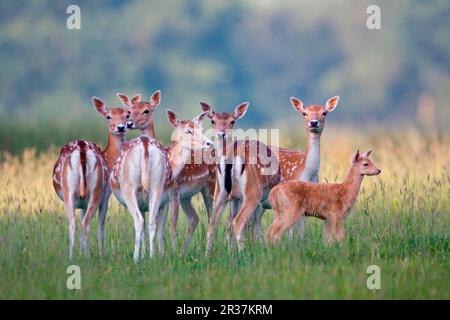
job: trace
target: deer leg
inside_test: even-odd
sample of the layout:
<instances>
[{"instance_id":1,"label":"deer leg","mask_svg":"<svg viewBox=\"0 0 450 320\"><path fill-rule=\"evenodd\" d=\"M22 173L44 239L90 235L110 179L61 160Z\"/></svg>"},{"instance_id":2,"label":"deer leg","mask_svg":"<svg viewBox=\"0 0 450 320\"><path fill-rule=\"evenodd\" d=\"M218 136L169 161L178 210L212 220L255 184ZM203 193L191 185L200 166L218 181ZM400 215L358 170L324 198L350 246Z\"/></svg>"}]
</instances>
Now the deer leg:
<instances>
[{"instance_id":1,"label":"deer leg","mask_svg":"<svg viewBox=\"0 0 450 320\"><path fill-rule=\"evenodd\" d=\"M213 200L210 194L210 191L208 186L201 189L202 198L203 198L205 204L206 214L207 212L208 221L209 221L211 217L213 204Z\"/></svg>"},{"instance_id":2,"label":"deer leg","mask_svg":"<svg viewBox=\"0 0 450 320\"><path fill-rule=\"evenodd\" d=\"M97 239L99 251L101 256L105 255L104 254L104 238L105 240L104 228L108 207L108 203L110 195L109 193L109 195L105 195L100 204L99 209L99 220L97 232Z\"/></svg>"},{"instance_id":3,"label":"deer leg","mask_svg":"<svg viewBox=\"0 0 450 320\"><path fill-rule=\"evenodd\" d=\"M90 225L93 217L99 208L100 203L99 199L95 198L94 194L90 200L87 207L85 214L82 221L81 220L82 238L82 247L85 255L89 255L88 235L89 233Z\"/></svg>"},{"instance_id":4,"label":"deer leg","mask_svg":"<svg viewBox=\"0 0 450 320\"><path fill-rule=\"evenodd\" d=\"M140 245L141 245L144 228L144 221L141 213L138 206L137 202L136 193L132 191L132 190L128 188L124 188L123 192L123 196L128 209L132 217L134 222L135 236L135 244L134 249L133 260L136 264L139 260L140 252Z\"/></svg>"},{"instance_id":5,"label":"deer leg","mask_svg":"<svg viewBox=\"0 0 450 320\"><path fill-rule=\"evenodd\" d=\"M227 243L228 249L231 249L232 245L232 222L236 215L239 210L241 200L237 199L233 199L231 202L230 207L230 213L228 217L227 224Z\"/></svg>"},{"instance_id":6,"label":"deer leg","mask_svg":"<svg viewBox=\"0 0 450 320\"><path fill-rule=\"evenodd\" d=\"M305 221L305 217L303 214L300 218L300 219L297 224L298 236L300 240L304 240L304 235Z\"/></svg>"},{"instance_id":7,"label":"deer leg","mask_svg":"<svg viewBox=\"0 0 450 320\"><path fill-rule=\"evenodd\" d=\"M181 206L187 216L189 225L188 230L187 236L183 248L183 253L187 253L188 248L191 241L194 233L198 224L199 220L198 216L192 204L192 202L191 198L187 199L184 199L180 201Z\"/></svg>"},{"instance_id":8,"label":"deer leg","mask_svg":"<svg viewBox=\"0 0 450 320\"><path fill-rule=\"evenodd\" d=\"M84 209L80 209L80 221L82 221L83 220L86 213L86 210Z\"/></svg>"},{"instance_id":9,"label":"deer leg","mask_svg":"<svg viewBox=\"0 0 450 320\"><path fill-rule=\"evenodd\" d=\"M258 205L257 209L254 214L254 236L257 240L261 240L262 238L263 233L262 230L262 224L261 226L262 221L262 217L265 211L265 209L261 204L259 205Z\"/></svg>"},{"instance_id":10,"label":"deer leg","mask_svg":"<svg viewBox=\"0 0 450 320\"><path fill-rule=\"evenodd\" d=\"M257 207L253 213L250 216L244 228L244 234L246 234L249 240L254 240L255 223L255 218L257 213L258 207Z\"/></svg>"},{"instance_id":11,"label":"deer leg","mask_svg":"<svg viewBox=\"0 0 450 320\"><path fill-rule=\"evenodd\" d=\"M290 228L288 234L289 232L289 240L292 241L293 241L294 237L294 227L292 227Z\"/></svg>"},{"instance_id":12,"label":"deer leg","mask_svg":"<svg viewBox=\"0 0 450 320\"><path fill-rule=\"evenodd\" d=\"M79 253L82 254L83 252L83 237L82 230L80 227L79 234ZM86 209L81 209L79 210L80 216L80 225L84 218L86 213Z\"/></svg>"},{"instance_id":13,"label":"deer leg","mask_svg":"<svg viewBox=\"0 0 450 320\"><path fill-rule=\"evenodd\" d=\"M328 245L331 245L333 242L333 240L336 228L336 219L332 214L326 221L325 225L324 232L325 239Z\"/></svg>"},{"instance_id":14,"label":"deer leg","mask_svg":"<svg viewBox=\"0 0 450 320\"><path fill-rule=\"evenodd\" d=\"M253 194L252 199L244 198L242 206L233 221L233 227L239 252L243 250L242 233L249 218L253 213L258 205L259 201L261 197L255 197Z\"/></svg>"},{"instance_id":15,"label":"deer leg","mask_svg":"<svg viewBox=\"0 0 450 320\"><path fill-rule=\"evenodd\" d=\"M159 218L158 214L160 206L162 191L161 186L158 188L152 188L149 192L149 220L148 227L149 247L150 257L154 257L154 242L156 230L157 223Z\"/></svg>"},{"instance_id":16,"label":"deer leg","mask_svg":"<svg viewBox=\"0 0 450 320\"><path fill-rule=\"evenodd\" d=\"M168 204L163 205L165 206L159 208L159 211L157 221L158 221L157 228L157 236L158 248L158 252L160 255L164 255L164 237L165 227L167 219L168 213Z\"/></svg>"},{"instance_id":17,"label":"deer leg","mask_svg":"<svg viewBox=\"0 0 450 320\"><path fill-rule=\"evenodd\" d=\"M213 243L214 236L215 230L223 212L227 204L227 196L225 192L221 191L218 192L217 188L216 190L216 194L214 208L214 212L209 222L207 234L207 241L206 250L205 254L208 256L211 250Z\"/></svg>"},{"instance_id":18,"label":"deer leg","mask_svg":"<svg viewBox=\"0 0 450 320\"><path fill-rule=\"evenodd\" d=\"M280 238L283 232L287 230L291 230L298 220L298 213L300 212L301 215L303 215L303 209L300 208L300 210L295 209L287 210L284 212L275 212L275 218L273 224L272 224L268 233L268 238L273 242L277 242Z\"/></svg>"},{"instance_id":19,"label":"deer leg","mask_svg":"<svg viewBox=\"0 0 450 320\"><path fill-rule=\"evenodd\" d=\"M145 211L141 211L141 213L143 221L143 228L141 240L141 248L140 252L142 260L144 257L145 259L146 253L146 242L148 238L148 234L146 233L147 227L146 213Z\"/></svg>"},{"instance_id":20,"label":"deer leg","mask_svg":"<svg viewBox=\"0 0 450 320\"><path fill-rule=\"evenodd\" d=\"M274 220L270 226L269 227L267 231L266 237L269 242L274 243L279 240L279 237L280 231L282 227L282 222L280 218L282 214L282 212L277 212L279 211L274 210Z\"/></svg>"},{"instance_id":21,"label":"deer leg","mask_svg":"<svg viewBox=\"0 0 450 320\"><path fill-rule=\"evenodd\" d=\"M344 239L344 223L343 218L338 218L336 222L336 240L340 242L342 242Z\"/></svg>"},{"instance_id":22,"label":"deer leg","mask_svg":"<svg viewBox=\"0 0 450 320\"><path fill-rule=\"evenodd\" d=\"M75 211L73 202L73 198L74 197L70 196L66 198L65 197L64 202L65 210L68 218L69 224L69 259L72 260L73 258L73 253L75 242L76 230Z\"/></svg>"},{"instance_id":23,"label":"deer leg","mask_svg":"<svg viewBox=\"0 0 450 320\"><path fill-rule=\"evenodd\" d=\"M179 200L176 200L176 204L172 204L173 200L175 199L172 199L170 204L171 210L171 221L169 231L172 244L172 246L176 247L176 234L177 226L179 211ZM175 196L178 197L178 196L179 195Z\"/></svg>"}]
</instances>

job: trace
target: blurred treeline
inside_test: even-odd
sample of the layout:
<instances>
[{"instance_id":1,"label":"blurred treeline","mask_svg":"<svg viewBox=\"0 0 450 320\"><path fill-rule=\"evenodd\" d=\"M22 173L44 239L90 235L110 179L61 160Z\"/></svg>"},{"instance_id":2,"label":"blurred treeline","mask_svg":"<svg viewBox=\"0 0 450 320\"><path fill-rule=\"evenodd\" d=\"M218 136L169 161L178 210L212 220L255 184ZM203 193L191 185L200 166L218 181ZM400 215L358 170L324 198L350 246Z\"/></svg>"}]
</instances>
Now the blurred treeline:
<instances>
[{"instance_id":1,"label":"blurred treeline","mask_svg":"<svg viewBox=\"0 0 450 320\"><path fill-rule=\"evenodd\" d=\"M297 96L307 104L323 104L327 98L337 94L341 96L340 105L329 121L335 124L357 126L380 125L395 129L406 124L423 128L445 128L450 118L450 2L446 0L344 1L207 0L125 1L24 1L1 0L0 8L0 149L16 152L28 146L46 148L52 144L61 145L73 137L104 141L106 128L102 118L92 108L90 98L94 95L101 97L110 105L120 105L114 93L121 92L131 95L140 92L147 99L154 90L162 89L162 104L156 112L158 136L166 140L169 129L163 110L169 106L185 117L191 117L200 111L198 101L208 101L218 110L230 110L241 101L248 100L252 104L240 126L280 127L285 135L301 133L298 117L289 105L289 96ZM66 7L77 3L81 9L81 30L67 30L66 25ZM381 7L382 30L369 30L366 26L367 8L372 3ZM287 132L289 126L297 129Z\"/></svg>"}]
</instances>

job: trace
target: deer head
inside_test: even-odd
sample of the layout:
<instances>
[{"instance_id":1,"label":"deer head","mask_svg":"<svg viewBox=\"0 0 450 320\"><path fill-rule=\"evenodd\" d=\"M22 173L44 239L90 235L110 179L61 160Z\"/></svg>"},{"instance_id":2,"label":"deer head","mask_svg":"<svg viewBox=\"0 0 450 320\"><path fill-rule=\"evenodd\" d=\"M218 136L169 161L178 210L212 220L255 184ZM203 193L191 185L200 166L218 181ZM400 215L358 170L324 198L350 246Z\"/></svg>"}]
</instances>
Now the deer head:
<instances>
[{"instance_id":1,"label":"deer head","mask_svg":"<svg viewBox=\"0 0 450 320\"><path fill-rule=\"evenodd\" d=\"M148 102L141 101L141 95L139 94L136 95L131 99L127 96L121 93L117 93L117 96L122 103L126 108L127 111L130 116L126 126L130 129L135 129L144 130L150 127L153 128L153 113L155 109L159 104L161 99L161 91L157 89L151 96Z\"/></svg>"},{"instance_id":2,"label":"deer head","mask_svg":"<svg viewBox=\"0 0 450 320\"><path fill-rule=\"evenodd\" d=\"M248 102L244 102L238 105L232 113L226 112L215 112L212 107L208 104L204 102L200 102L202 110L206 112L208 117L211 119L211 123L216 134L219 139L223 140L227 140L231 139L233 132L235 121L242 118L245 114L248 108L249 104Z\"/></svg>"},{"instance_id":3,"label":"deer head","mask_svg":"<svg viewBox=\"0 0 450 320\"><path fill-rule=\"evenodd\" d=\"M173 125L174 129L171 138L172 142L177 145L187 150L197 150L208 149L213 148L214 145L212 141L205 136L202 131L202 122L206 117L208 113L206 112L202 113L195 117L191 120L179 120L179 119L175 112L168 109L166 111L169 123Z\"/></svg>"},{"instance_id":4,"label":"deer head","mask_svg":"<svg viewBox=\"0 0 450 320\"><path fill-rule=\"evenodd\" d=\"M312 133L321 134L324 128L326 115L331 112L338 106L339 96L336 96L327 100L325 106L317 105L312 105L305 107L302 101L295 97L290 97L291 103L295 110L302 114L304 118L305 127L307 131Z\"/></svg>"},{"instance_id":5,"label":"deer head","mask_svg":"<svg viewBox=\"0 0 450 320\"><path fill-rule=\"evenodd\" d=\"M362 154L360 154L358 149L355 155L354 155L352 160L352 164L358 171L361 175L368 175L366 176L379 175L381 172L381 170L373 164L369 158L370 154L371 156L372 150L368 150L368 151Z\"/></svg>"},{"instance_id":6,"label":"deer head","mask_svg":"<svg viewBox=\"0 0 450 320\"><path fill-rule=\"evenodd\" d=\"M105 117L108 123L108 129L110 134L117 136L123 136L126 134L126 130L127 126L126 126L129 115L124 109L115 107L111 108L107 108L104 101L97 97L93 97L92 100L93 105L100 114Z\"/></svg>"}]
</instances>

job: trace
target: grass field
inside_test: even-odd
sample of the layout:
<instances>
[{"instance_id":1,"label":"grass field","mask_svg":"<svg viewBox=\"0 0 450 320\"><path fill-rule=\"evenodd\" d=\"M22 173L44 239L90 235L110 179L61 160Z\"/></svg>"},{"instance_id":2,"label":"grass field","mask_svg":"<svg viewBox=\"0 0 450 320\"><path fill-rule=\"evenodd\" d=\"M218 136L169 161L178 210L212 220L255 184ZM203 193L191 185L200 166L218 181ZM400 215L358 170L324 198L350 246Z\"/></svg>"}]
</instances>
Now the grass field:
<instances>
[{"instance_id":1,"label":"grass field","mask_svg":"<svg viewBox=\"0 0 450 320\"><path fill-rule=\"evenodd\" d=\"M424 138L415 130L405 130L400 133L373 132L363 136L339 128L327 128L323 135L321 181L339 181L344 178L355 150L373 148L374 163L384 170L380 176L365 178L355 211L346 221L346 239L344 244L327 247L324 243L322 233L323 222L309 217L306 226L305 240L289 242L286 237L276 247L269 247L262 243L249 243L242 254L226 250L225 241L224 218L217 235L215 250L211 258L204 257L206 225L205 212L196 198L201 220L188 256L180 256L177 249L171 250L164 257L150 258L135 266L132 261L134 232L130 215L115 200L111 201L106 227L106 256L102 259L98 256L95 237L96 219L91 229L92 254L90 259L77 255L73 262L68 262L68 226L62 203L53 191L51 173L58 150L54 149L39 153L28 149L19 156L3 154L0 166L0 299L111 299L116 298L135 299L336 299L383 299L412 298L417 299L450 298L449 242L450 236L450 142L448 135L432 134ZM81 267L81 290L68 290L66 269L71 263ZM369 290L366 286L368 265L378 265L381 269L381 290ZM186 231L184 217L180 214L179 242ZM285 137L284 145L303 147L303 138L300 143ZM265 227L272 221L271 211L263 217Z\"/></svg>"}]
</instances>

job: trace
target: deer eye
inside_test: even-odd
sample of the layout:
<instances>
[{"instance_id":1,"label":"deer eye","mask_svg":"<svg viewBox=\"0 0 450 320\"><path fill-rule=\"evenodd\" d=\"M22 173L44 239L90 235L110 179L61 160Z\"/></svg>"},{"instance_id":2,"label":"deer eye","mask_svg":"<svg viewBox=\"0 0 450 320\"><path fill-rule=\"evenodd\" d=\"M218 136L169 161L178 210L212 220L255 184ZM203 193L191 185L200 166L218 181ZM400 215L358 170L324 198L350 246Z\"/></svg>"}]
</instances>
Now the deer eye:
<instances>
[{"instance_id":1,"label":"deer eye","mask_svg":"<svg viewBox=\"0 0 450 320\"><path fill-rule=\"evenodd\" d=\"M151 112L147 109L143 111L143 114L148 114Z\"/></svg>"},{"instance_id":2,"label":"deer eye","mask_svg":"<svg viewBox=\"0 0 450 320\"><path fill-rule=\"evenodd\" d=\"M213 120L211 120L211 124L214 125L215 125L215 121Z\"/></svg>"},{"instance_id":3,"label":"deer eye","mask_svg":"<svg viewBox=\"0 0 450 320\"><path fill-rule=\"evenodd\" d=\"M194 132L190 129L187 129L186 132L186 134L188 134L192 135L193 133Z\"/></svg>"},{"instance_id":4,"label":"deer eye","mask_svg":"<svg viewBox=\"0 0 450 320\"><path fill-rule=\"evenodd\" d=\"M304 115L302 116L307 116L307 113L305 112L301 113Z\"/></svg>"},{"instance_id":5,"label":"deer eye","mask_svg":"<svg viewBox=\"0 0 450 320\"><path fill-rule=\"evenodd\" d=\"M231 127L232 126L235 124L235 120L232 120L230 123Z\"/></svg>"},{"instance_id":6,"label":"deer eye","mask_svg":"<svg viewBox=\"0 0 450 320\"><path fill-rule=\"evenodd\" d=\"M106 118L107 120L111 120L112 119L111 116L107 116Z\"/></svg>"},{"instance_id":7,"label":"deer eye","mask_svg":"<svg viewBox=\"0 0 450 320\"><path fill-rule=\"evenodd\" d=\"M326 116L327 114L327 112L323 112L322 115L322 116Z\"/></svg>"},{"instance_id":8,"label":"deer eye","mask_svg":"<svg viewBox=\"0 0 450 320\"><path fill-rule=\"evenodd\" d=\"M368 167L370 165L368 163L364 163L363 166Z\"/></svg>"}]
</instances>

